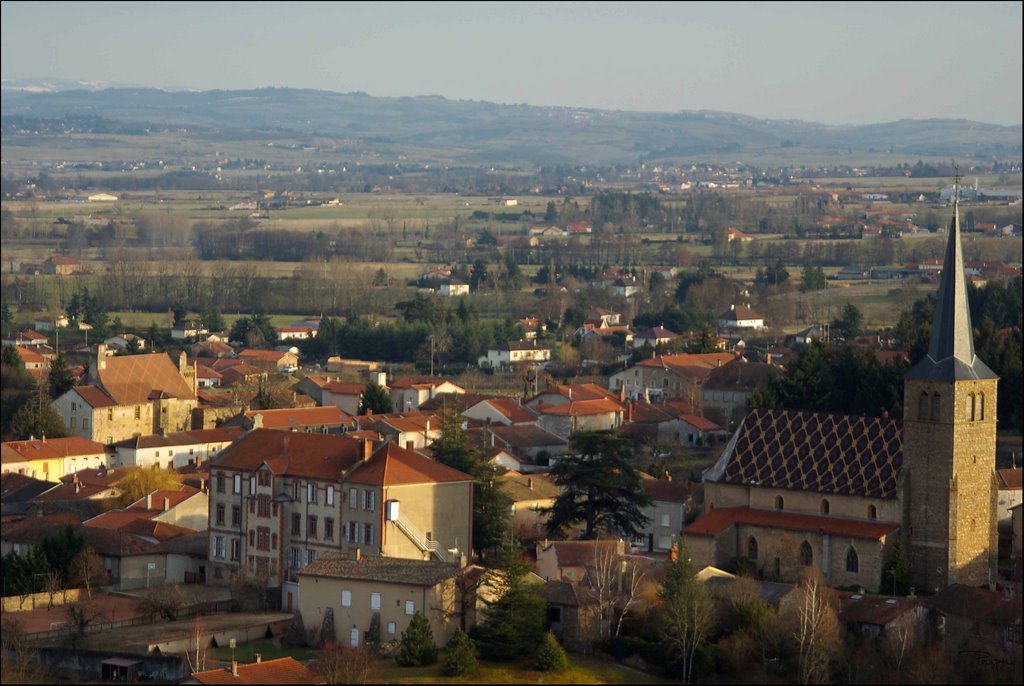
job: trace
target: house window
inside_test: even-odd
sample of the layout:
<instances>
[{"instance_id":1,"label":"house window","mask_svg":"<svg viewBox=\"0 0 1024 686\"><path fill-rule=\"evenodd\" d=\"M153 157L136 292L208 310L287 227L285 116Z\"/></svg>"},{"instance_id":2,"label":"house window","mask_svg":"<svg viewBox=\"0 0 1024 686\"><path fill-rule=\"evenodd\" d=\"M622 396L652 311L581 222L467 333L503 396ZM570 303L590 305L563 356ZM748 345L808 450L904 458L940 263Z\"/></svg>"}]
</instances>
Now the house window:
<instances>
[{"instance_id":1,"label":"house window","mask_svg":"<svg viewBox=\"0 0 1024 686\"><path fill-rule=\"evenodd\" d=\"M780 495L775 497L774 504L774 508L777 510L782 510L784 506L784 498Z\"/></svg>"},{"instance_id":2,"label":"house window","mask_svg":"<svg viewBox=\"0 0 1024 686\"><path fill-rule=\"evenodd\" d=\"M249 530L248 534L249 544L250 548L254 546L255 544L255 531L253 530Z\"/></svg>"},{"instance_id":3,"label":"house window","mask_svg":"<svg viewBox=\"0 0 1024 686\"><path fill-rule=\"evenodd\" d=\"M858 573L859 569L859 559L857 554L852 545L848 550L846 556L846 571L850 573Z\"/></svg>"},{"instance_id":4,"label":"house window","mask_svg":"<svg viewBox=\"0 0 1024 686\"><path fill-rule=\"evenodd\" d=\"M705 402L709 400L709 393L706 389L704 392L703 390L702 398Z\"/></svg>"},{"instance_id":5,"label":"house window","mask_svg":"<svg viewBox=\"0 0 1024 686\"><path fill-rule=\"evenodd\" d=\"M867 514L868 518L873 520L877 518L877 508L873 504L868 506Z\"/></svg>"},{"instance_id":6,"label":"house window","mask_svg":"<svg viewBox=\"0 0 1024 686\"><path fill-rule=\"evenodd\" d=\"M271 536L271 546L272 550L277 550L278 540L278 536L275 532Z\"/></svg>"},{"instance_id":7,"label":"house window","mask_svg":"<svg viewBox=\"0 0 1024 686\"><path fill-rule=\"evenodd\" d=\"M324 535L325 540L333 541L334 533L334 520L331 518L325 518Z\"/></svg>"},{"instance_id":8,"label":"house window","mask_svg":"<svg viewBox=\"0 0 1024 686\"><path fill-rule=\"evenodd\" d=\"M936 393L932 395L931 402L931 410L930 417L931 421L938 421L940 413L941 405L940 395Z\"/></svg>"},{"instance_id":9,"label":"house window","mask_svg":"<svg viewBox=\"0 0 1024 686\"><path fill-rule=\"evenodd\" d=\"M72 429L76 429L77 427L77 418L75 417L71 417L70 420L70 428Z\"/></svg>"},{"instance_id":10,"label":"house window","mask_svg":"<svg viewBox=\"0 0 1024 686\"><path fill-rule=\"evenodd\" d=\"M822 499L820 506L820 510L821 514L825 514L826 515L830 513L830 502L826 499Z\"/></svg>"},{"instance_id":11,"label":"house window","mask_svg":"<svg viewBox=\"0 0 1024 686\"><path fill-rule=\"evenodd\" d=\"M267 470L262 470L257 474L258 480L258 484L261 486L270 486L270 474Z\"/></svg>"},{"instance_id":12,"label":"house window","mask_svg":"<svg viewBox=\"0 0 1024 686\"><path fill-rule=\"evenodd\" d=\"M799 554L800 564L804 566L811 566L813 563L813 552L810 544L806 541L804 541L799 548Z\"/></svg>"},{"instance_id":13,"label":"house window","mask_svg":"<svg viewBox=\"0 0 1024 686\"><path fill-rule=\"evenodd\" d=\"M373 544L373 525L367 522L364 526L364 543L369 544Z\"/></svg>"},{"instance_id":14,"label":"house window","mask_svg":"<svg viewBox=\"0 0 1024 686\"><path fill-rule=\"evenodd\" d=\"M341 603L342 607L351 607L351 590L342 590L341 595Z\"/></svg>"},{"instance_id":15,"label":"house window","mask_svg":"<svg viewBox=\"0 0 1024 686\"><path fill-rule=\"evenodd\" d=\"M298 482L294 482L292 485L293 492L292 497L295 502L301 502L300 497L300 485Z\"/></svg>"},{"instance_id":16,"label":"house window","mask_svg":"<svg viewBox=\"0 0 1024 686\"><path fill-rule=\"evenodd\" d=\"M670 526L670 514L662 514L660 520L660 524L662 527L666 527Z\"/></svg>"},{"instance_id":17,"label":"house window","mask_svg":"<svg viewBox=\"0 0 1024 686\"><path fill-rule=\"evenodd\" d=\"M354 488L349 488L349 507L354 510L358 508L358 491Z\"/></svg>"},{"instance_id":18,"label":"house window","mask_svg":"<svg viewBox=\"0 0 1024 686\"><path fill-rule=\"evenodd\" d=\"M758 557L758 543L756 539L752 536L748 539L747 550L747 556L749 560L757 562Z\"/></svg>"},{"instance_id":19,"label":"house window","mask_svg":"<svg viewBox=\"0 0 1024 686\"><path fill-rule=\"evenodd\" d=\"M329 507L334 505L334 500L335 490L333 485L328 485L326 491L326 503Z\"/></svg>"},{"instance_id":20,"label":"house window","mask_svg":"<svg viewBox=\"0 0 1024 686\"><path fill-rule=\"evenodd\" d=\"M222 504L216 504L216 516L215 521L216 525L223 525L225 518L225 506Z\"/></svg>"},{"instance_id":21,"label":"house window","mask_svg":"<svg viewBox=\"0 0 1024 686\"><path fill-rule=\"evenodd\" d=\"M405 614L410 616L415 613L415 608L414 601L406 601L405 606Z\"/></svg>"},{"instance_id":22,"label":"house window","mask_svg":"<svg viewBox=\"0 0 1024 686\"><path fill-rule=\"evenodd\" d=\"M313 483L307 483L307 501L310 503L316 503L317 491L317 486Z\"/></svg>"},{"instance_id":23,"label":"house window","mask_svg":"<svg viewBox=\"0 0 1024 686\"><path fill-rule=\"evenodd\" d=\"M292 529L291 533L294 535L301 535L301 515L297 513L293 513L292 518Z\"/></svg>"},{"instance_id":24,"label":"house window","mask_svg":"<svg viewBox=\"0 0 1024 686\"><path fill-rule=\"evenodd\" d=\"M217 482L216 491L219 493L225 493L225 477L224 473L217 473Z\"/></svg>"},{"instance_id":25,"label":"house window","mask_svg":"<svg viewBox=\"0 0 1024 686\"><path fill-rule=\"evenodd\" d=\"M308 526L307 531L307 536L310 538L317 538L317 524L318 524L316 516L309 516Z\"/></svg>"},{"instance_id":26,"label":"house window","mask_svg":"<svg viewBox=\"0 0 1024 686\"><path fill-rule=\"evenodd\" d=\"M215 539L215 556L219 558L225 558L225 544L223 536L216 536Z\"/></svg>"},{"instance_id":27,"label":"house window","mask_svg":"<svg viewBox=\"0 0 1024 686\"><path fill-rule=\"evenodd\" d=\"M549 606L548 611L548 618L550 624L557 624L561 623L562 619L562 608L557 606Z\"/></svg>"},{"instance_id":28,"label":"house window","mask_svg":"<svg viewBox=\"0 0 1024 686\"><path fill-rule=\"evenodd\" d=\"M85 417L82 420L82 429L84 430L88 430L89 426L89 418Z\"/></svg>"},{"instance_id":29,"label":"house window","mask_svg":"<svg viewBox=\"0 0 1024 686\"><path fill-rule=\"evenodd\" d=\"M371 597L370 602L371 610L380 610L381 606L381 593L377 592L371 592Z\"/></svg>"},{"instance_id":30,"label":"house window","mask_svg":"<svg viewBox=\"0 0 1024 686\"><path fill-rule=\"evenodd\" d=\"M318 555L318 550L307 550L307 565L313 562L317 559Z\"/></svg>"},{"instance_id":31,"label":"house window","mask_svg":"<svg viewBox=\"0 0 1024 686\"><path fill-rule=\"evenodd\" d=\"M374 491L368 490L365 492L364 505L364 509L368 511L373 511L375 508L375 495Z\"/></svg>"},{"instance_id":32,"label":"house window","mask_svg":"<svg viewBox=\"0 0 1024 686\"><path fill-rule=\"evenodd\" d=\"M233 478L233 494L241 494L241 474L235 474Z\"/></svg>"},{"instance_id":33,"label":"house window","mask_svg":"<svg viewBox=\"0 0 1024 686\"><path fill-rule=\"evenodd\" d=\"M388 622L387 629L388 634L394 636L397 632L397 627L395 622Z\"/></svg>"},{"instance_id":34,"label":"house window","mask_svg":"<svg viewBox=\"0 0 1024 686\"><path fill-rule=\"evenodd\" d=\"M232 539L231 544L231 560L236 561L240 560L240 541L237 539Z\"/></svg>"},{"instance_id":35,"label":"house window","mask_svg":"<svg viewBox=\"0 0 1024 686\"><path fill-rule=\"evenodd\" d=\"M238 506L232 506L231 527L236 528L241 525L241 508Z\"/></svg>"}]
</instances>

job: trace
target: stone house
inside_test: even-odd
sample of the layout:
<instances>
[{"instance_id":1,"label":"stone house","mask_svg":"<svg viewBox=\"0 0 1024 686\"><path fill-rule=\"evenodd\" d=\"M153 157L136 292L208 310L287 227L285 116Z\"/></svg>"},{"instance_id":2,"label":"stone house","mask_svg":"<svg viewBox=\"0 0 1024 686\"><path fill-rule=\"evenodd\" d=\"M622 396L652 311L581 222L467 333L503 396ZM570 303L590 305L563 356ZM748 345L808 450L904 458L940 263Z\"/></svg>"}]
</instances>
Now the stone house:
<instances>
[{"instance_id":1,"label":"stone house","mask_svg":"<svg viewBox=\"0 0 1024 686\"><path fill-rule=\"evenodd\" d=\"M700 388L711 370L733 361L736 357L735 353L706 353L702 354L682 354L659 356L642 361L631 367L615 373L609 377L609 390L623 394L624 398L652 402L674 399L684 399L695 408L699 406Z\"/></svg>"},{"instance_id":2,"label":"stone house","mask_svg":"<svg viewBox=\"0 0 1024 686\"><path fill-rule=\"evenodd\" d=\"M392 400L394 412L408 412L419 409L421 404L441 393L452 393L459 394L466 393L464 389L447 380L428 379L419 381L408 378L394 379L389 386L389 394Z\"/></svg>"},{"instance_id":3,"label":"stone house","mask_svg":"<svg viewBox=\"0 0 1024 686\"><path fill-rule=\"evenodd\" d=\"M105 446L98 442L78 437L60 438L42 438L2 443L2 469L4 473L12 472L46 480L55 481L81 469L94 468L107 465L111 457Z\"/></svg>"},{"instance_id":4,"label":"stone house","mask_svg":"<svg viewBox=\"0 0 1024 686\"><path fill-rule=\"evenodd\" d=\"M386 643L399 641L415 613L420 612L428 619L435 644L444 645L460 625L460 617L465 612L467 629L476 622L476 594L466 590L472 583L467 576L476 576L481 570L475 567L464 567L454 563L362 555L357 552L349 555L339 552L327 553L300 571L298 609L308 630L333 625L334 640L343 645L357 647L369 641Z\"/></svg>"},{"instance_id":5,"label":"stone house","mask_svg":"<svg viewBox=\"0 0 1024 686\"><path fill-rule=\"evenodd\" d=\"M579 431L593 431L616 430L622 426L625 409L619 402L607 399L573 401L556 405L533 405L540 417L540 428L567 439Z\"/></svg>"},{"instance_id":6,"label":"stone house","mask_svg":"<svg viewBox=\"0 0 1024 686\"><path fill-rule=\"evenodd\" d=\"M172 431L183 431L191 428L191 412L197 406L195 369L187 365L185 352L180 353L177 365L167 353L157 353L119 357L107 357L105 344L98 344L96 356L89 366L88 384L71 388L52 403L70 434L109 444L132 436Z\"/></svg>"},{"instance_id":7,"label":"stone house","mask_svg":"<svg viewBox=\"0 0 1024 686\"><path fill-rule=\"evenodd\" d=\"M500 482L504 493L512 499L511 512L511 527L518 539L533 540L544 536L546 532L545 526L548 516L544 510L553 506L560 490L545 473L525 474L510 470L500 476Z\"/></svg>"}]
</instances>

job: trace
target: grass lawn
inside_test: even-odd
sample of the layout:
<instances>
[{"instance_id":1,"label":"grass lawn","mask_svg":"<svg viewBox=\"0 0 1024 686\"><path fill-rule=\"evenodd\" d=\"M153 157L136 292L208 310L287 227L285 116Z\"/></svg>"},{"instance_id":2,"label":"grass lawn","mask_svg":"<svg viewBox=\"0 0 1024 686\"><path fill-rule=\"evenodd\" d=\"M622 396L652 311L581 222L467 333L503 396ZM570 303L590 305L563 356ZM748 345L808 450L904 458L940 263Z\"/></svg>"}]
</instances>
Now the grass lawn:
<instances>
[{"instance_id":1,"label":"grass lawn","mask_svg":"<svg viewBox=\"0 0 1024 686\"><path fill-rule=\"evenodd\" d=\"M234 651L228 646L221 646L208 652L208 659L231 661L233 652L237 661L245 664L255 662L255 653L260 653L263 660L267 660L290 656L299 661L313 660L317 658L317 650L309 648L279 648L274 646L273 639L262 639L238 644Z\"/></svg>"},{"instance_id":2,"label":"grass lawn","mask_svg":"<svg viewBox=\"0 0 1024 686\"><path fill-rule=\"evenodd\" d=\"M625 684L660 684L673 683L641 671L629 668L610 661L588 656L569 654L570 668L557 672L545 672L532 669L532 661L522 661L515 663L492 662L480 660L480 667L476 673L459 677L444 677L441 672L442 654L437 664L427 667L398 667L393 659L383 660L380 676L382 682L396 684L447 683L470 684L561 684L584 683Z\"/></svg>"}]
</instances>

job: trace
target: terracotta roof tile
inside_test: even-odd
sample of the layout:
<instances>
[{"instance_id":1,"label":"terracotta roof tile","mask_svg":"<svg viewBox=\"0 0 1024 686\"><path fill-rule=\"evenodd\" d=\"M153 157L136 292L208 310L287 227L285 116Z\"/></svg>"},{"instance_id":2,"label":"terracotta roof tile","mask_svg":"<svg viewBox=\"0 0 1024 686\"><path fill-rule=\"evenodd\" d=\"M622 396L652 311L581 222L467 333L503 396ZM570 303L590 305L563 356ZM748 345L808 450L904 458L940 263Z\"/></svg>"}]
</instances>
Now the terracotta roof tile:
<instances>
[{"instance_id":1,"label":"terracotta roof tile","mask_svg":"<svg viewBox=\"0 0 1024 686\"><path fill-rule=\"evenodd\" d=\"M90 407L95 408L110 407L115 406L119 403L112 398L102 389L96 386L88 385L77 387L73 389Z\"/></svg>"},{"instance_id":2,"label":"terracotta roof tile","mask_svg":"<svg viewBox=\"0 0 1024 686\"><path fill-rule=\"evenodd\" d=\"M416 585L431 587L459 573L461 568L453 564L436 561L427 561L379 556L364 556L357 560L351 559L342 552L329 552L319 557L300 571L300 575L311 575L350 580L369 580Z\"/></svg>"},{"instance_id":3,"label":"terracotta roof tile","mask_svg":"<svg viewBox=\"0 0 1024 686\"><path fill-rule=\"evenodd\" d=\"M100 443L79 437L69 437L5 442L3 446L12 450L24 459L32 460L91 455L105 455L105 446ZM8 462L9 453L4 449L2 458L4 463Z\"/></svg>"},{"instance_id":4,"label":"terracotta roof tile","mask_svg":"<svg viewBox=\"0 0 1024 686\"><path fill-rule=\"evenodd\" d=\"M1022 468L1014 468L1012 469L998 469L997 471L999 482L999 490L1022 490Z\"/></svg>"},{"instance_id":5,"label":"terracotta roof tile","mask_svg":"<svg viewBox=\"0 0 1024 686\"><path fill-rule=\"evenodd\" d=\"M902 423L894 419L865 417L788 410L756 409L747 415L733 439L734 447L726 450L713 469L720 469L723 460L727 461L719 482L745 485L755 482L760 486L881 498L896 497L897 476L902 466Z\"/></svg>"},{"instance_id":6,"label":"terracotta roof tile","mask_svg":"<svg viewBox=\"0 0 1024 686\"><path fill-rule=\"evenodd\" d=\"M340 426L350 421L351 417L335 406L324 406L320 407L300 408L288 408L265 410L253 410L245 413L245 418L251 422L256 414L262 415L262 428L287 429L297 429L309 426Z\"/></svg>"},{"instance_id":7,"label":"terracotta roof tile","mask_svg":"<svg viewBox=\"0 0 1024 686\"><path fill-rule=\"evenodd\" d=\"M233 675L230 666L201 672L193 672L191 677L201 684L319 684L324 683L316 674L290 656L256 663L237 665L238 676Z\"/></svg>"},{"instance_id":8,"label":"terracotta roof tile","mask_svg":"<svg viewBox=\"0 0 1024 686\"><path fill-rule=\"evenodd\" d=\"M510 426L492 425L488 431L493 434L496 439L505 445L516 448L544 447L549 446L565 446L568 442L564 439L533 424L519 424Z\"/></svg>"},{"instance_id":9,"label":"terracotta roof tile","mask_svg":"<svg viewBox=\"0 0 1024 686\"><path fill-rule=\"evenodd\" d=\"M504 492L512 498L514 502L549 499L557 498L560 493L560 489L547 475L539 473L529 474L523 474L513 471L509 471L501 475L500 480Z\"/></svg>"},{"instance_id":10,"label":"terracotta roof tile","mask_svg":"<svg viewBox=\"0 0 1024 686\"><path fill-rule=\"evenodd\" d=\"M261 350L247 349L239 352L239 358L267 362L272 362L276 363L289 354L288 352L271 350Z\"/></svg>"},{"instance_id":11,"label":"terracotta roof tile","mask_svg":"<svg viewBox=\"0 0 1024 686\"><path fill-rule=\"evenodd\" d=\"M743 524L770 528L812 532L823 532L833 535L860 538L879 539L893 532L899 527L895 524L873 521L864 521L772 510L762 510L746 507L717 508L703 515L684 529L685 535L714 536L735 524Z\"/></svg>"},{"instance_id":12,"label":"terracotta roof tile","mask_svg":"<svg viewBox=\"0 0 1024 686\"><path fill-rule=\"evenodd\" d=\"M345 470L356 464L361 455L361 442L347 436L282 431L271 429L255 429L224 449L209 463L211 472L216 471L219 467L250 472L255 471L266 461L276 474L337 481Z\"/></svg>"},{"instance_id":13,"label":"terracotta roof tile","mask_svg":"<svg viewBox=\"0 0 1024 686\"><path fill-rule=\"evenodd\" d=\"M473 477L392 443L386 443L375 451L370 458L347 475L346 481L358 483L387 486L426 483L472 481Z\"/></svg>"},{"instance_id":14,"label":"terracotta roof tile","mask_svg":"<svg viewBox=\"0 0 1024 686\"><path fill-rule=\"evenodd\" d=\"M843 591L836 592L840 602L839 619L844 622L854 622L860 624L870 624L884 627L904 614L920 605L921 601L916 598L888 598L883 596L859 594Z\"/></svg>"},{"instance_id":15,"label":"terracotta roof tile","mask_svg":"<svg viewBox=\"0 0 1024 686\"><path fill-rule=\"evenodd\" d=\"M186 399L194 399L195 395L169 355L165 353L107 357L103 368L99 370L99 376L102 387L119 404L126 405L145 403L154 390L162 391L170 397Z\"/></svg>"},{"instance_id":16,"label":"terracotta roof tile","mask_svg":"<svg viewBox=\"0 0 1024 686\"><path fill-rule=\"evenodd\" d=\"M575 400L559 405L547 405L539 404L534 406L535 410L541 414L552 415L568 415L573 416L603 414L619 412L623 412L624 408L617 400L603 399L595 399L593 400Z\"/></svg>"},{"instance_id":17,"label":"terracotta roof tile","mask_svg":"<svg viewBox=\"0 0 1024 686\"><path fill-rule=\"evenodd\" d=\"M694 484L687 482L682 482L668 481L651 478L645 478L641 480L641 486L644 493L649 496L652 500L666 502L685 503L691 495Z\"/></svg>"}]
</instances>

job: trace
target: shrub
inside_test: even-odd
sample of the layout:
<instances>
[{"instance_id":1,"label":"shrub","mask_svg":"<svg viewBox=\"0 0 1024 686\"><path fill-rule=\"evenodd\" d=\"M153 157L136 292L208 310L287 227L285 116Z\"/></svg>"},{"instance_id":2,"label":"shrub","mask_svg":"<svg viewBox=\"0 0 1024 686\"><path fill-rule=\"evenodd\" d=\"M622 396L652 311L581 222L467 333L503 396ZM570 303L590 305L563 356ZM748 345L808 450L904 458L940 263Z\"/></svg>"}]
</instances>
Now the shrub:
<instances>
[{"instance_id":1,"label":"shrub","mask_svg":"<svg viewBox=\"0 0 1024 686\"><path fill-rule=\"evenodd\" d=\"M554 671L564 669L568 666L568 659L563 648L558 642L553 633L549 631L545 634L540 649L537 654L535 666L538 670L547 671Z\"/></svg>"},{"instance_id":2,"label":"shrub","mask_svg":"<svg viewBox=\"0 0 1024 686\"><path fill-rule=\"evenodd\" d=\"M437 649L434 643L429 622L421 612L417 611L413 616L409 626L402 634L400 646L396 661L401 666L420 666L434 664L437 660Z\"/></svg>"},{"instance_id":3,"label":"shrub","mask_svg":"<svg viewBox=\"0 0 1024 686\"><path fill-rule=\"evenodd\" d=\"M442 673L446 676L458 676L475 672L478 667L475 645L469 635L457 628L447 645L442 667Z\"/></svg>"}]
</instances>

